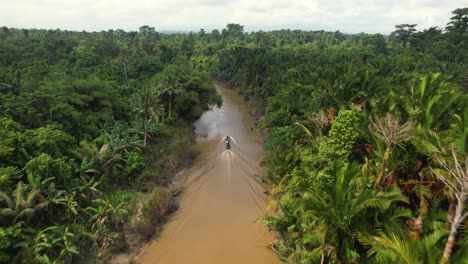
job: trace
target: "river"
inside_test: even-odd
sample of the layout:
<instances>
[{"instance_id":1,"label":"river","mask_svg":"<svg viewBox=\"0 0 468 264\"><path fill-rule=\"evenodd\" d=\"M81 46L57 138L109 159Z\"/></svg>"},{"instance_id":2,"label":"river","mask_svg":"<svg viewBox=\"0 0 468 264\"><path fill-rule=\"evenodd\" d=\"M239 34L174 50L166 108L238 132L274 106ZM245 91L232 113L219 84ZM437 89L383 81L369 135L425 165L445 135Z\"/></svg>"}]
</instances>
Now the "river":
<instances>
[{"instance_id":1,"label":"river","mask_svg":"<svg viewBox=\"0 0 468 264\"><path fill-rule=\"evenodd\" d=\"M143 248L136 260L140 263L163 263L172 264L201 263L205 264L234 263L279 263L278 258L268 246L275 238L273 234L267 231L263 223L256 223L257 219L265 214L269 196L265 195L266 186L260 181L264 172L258 161L263 149L263 137L256 130L253 120L249 114L246 103L236 92L215 84L216 88L223 98L223 105L205 113L194 124L197 135L196 149L200 152L191 168L178 175L175 181L185 187L179 198L179 210L172 215L160 234ZM226 135L231 137L231 149L227 151L225 141Z\"/></svg>"}]
</instances>

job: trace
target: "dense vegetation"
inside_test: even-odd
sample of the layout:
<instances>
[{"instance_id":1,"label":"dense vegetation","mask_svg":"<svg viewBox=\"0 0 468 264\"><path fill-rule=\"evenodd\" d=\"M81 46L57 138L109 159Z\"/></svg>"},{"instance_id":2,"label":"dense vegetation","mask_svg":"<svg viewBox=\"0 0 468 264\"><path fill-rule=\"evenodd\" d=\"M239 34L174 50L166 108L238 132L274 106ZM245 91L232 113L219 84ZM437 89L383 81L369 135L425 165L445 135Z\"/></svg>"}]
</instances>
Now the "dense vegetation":
<instances>
[{"instance_id":1,"label":"dense vegetation","mask_svg":"<svg viewBox=\"0 0 468 264\"><path fill-rule=\"evenodd\" d=\"M208 79L208 73L238 87L248 99L253 113L262 118L259 125L267 135L266 147L271 167L268 178L273 184L272 192L279 215L262 219L280 236L274 248L286 263L464 263L468 258L467 220L468 164L468 68L466 64L468 45L468 8L454 10L446 29L432 28L417 32L416 25L400 24L389 37L378 34L345 34L338 32L287 30L245 33L241 25L231 24L221 31L164 35L147 26L141 27L139 32L112 31L88 33L53 30L0 29L0 262L72 262L89 261L85 246L103 258L109 250L125 248L122 230L146 235L163 213L172 208L167 190L147 183L168 183L167 173L186 150L191 129L186 126L211 105L221 103Z\"/></svg>"},{"instance_id":2,"label":"dense vegetation","mask_svg":"<svg viewBox=\"0 0 468 264\"><path fill-rule=\"evenodd\" d=\"M161 35L151 27L143 26L139 32L110 31L97 33L0 28L0 263L89 262L97 256L100 261L105 260L112 250L125 249L124 228L129 233L138 233L143 238L150 235L163 214L173 209L168 191L155 185L170 182L169 175L190 154L191 128L189 124L211 106L221 102L207 74L195 71L189 62L192 42L191 37L179 35Z\"/></svg>"},{"instance_id":3,"label":"dense vegetation","mask_svg":"<svg viewBox=\"0 0 468 264\"><path fill-rule=\"evenodd\" d=\"M267 134L266 148L270 156L271 168L269 178L274 185L272 195L278 200L273 206L279 209L280 215L262 219L279 233L279 241L273 246L283 261L297 263L466 263L468 259L467 219L468 171L468 69L467 64L468 38L468 8L454 10L446 29L432 28L417 32L416 25L402 24L388 37L378 34L343 34L339 32L312 32L284 30L268 32L244 33L241 25L231 24L221 32L215 30L209 34L201 31L192 59L193 65L198 69L208 70L218 77L238 86L249 100L253 112L262 117L259 125Z\"/></svg>"}]
</instances>

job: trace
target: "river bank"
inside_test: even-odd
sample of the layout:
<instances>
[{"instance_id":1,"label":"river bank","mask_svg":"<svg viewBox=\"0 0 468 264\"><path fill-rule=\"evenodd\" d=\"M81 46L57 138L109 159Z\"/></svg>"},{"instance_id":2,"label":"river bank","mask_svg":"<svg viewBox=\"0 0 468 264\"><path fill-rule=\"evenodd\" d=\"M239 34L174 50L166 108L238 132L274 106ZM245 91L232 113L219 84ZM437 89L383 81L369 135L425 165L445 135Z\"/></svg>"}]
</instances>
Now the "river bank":
<instances>
[{"instance_id":1,"label":"river bank","mask_svg":"<svg viewBox=\"0 0 468 264\"><path fill-rule=\"evenodd\" d=\"M129 206L132 210L132 214L124 225L123 229L119 236L122 241L122 247L112 249L113 252L104 253L102 259L104 262L122 264L135 262L135 258L139 253L142 246L152 238L157 236L164 224L170 214L177 210L178 206L176 197L182 190L181 186L173 184L172 181L178 173L180 173L190 166L198 153L192 147L195 140L195 135L192 125L178 124L170 132L170 137L164 140L160 140L147 146L144 159L148 169L133 183L139 190L132 192L132 198L128 201ZM120 192L126 192L129 190L117 190Z\"/></svg>"},{"instance_id":2,"label":"river bank","mask_svg":"<svg viewBox=\"0 0 468 264\"><path fill-rule=\"evenodd\" d=\"M211 263L278 263L274 252L267 248L274 238L273 234L269 233L263 225L255 222L258 218L268 213L265 208L269 197L264 193L267 187L262 182L263 169L259 165L258 160L263 150L263 136L254 130L255 124L249 113L246 103L235 91L224 88L219 82L214 82L218 90L223 96L224 102L222 107L205 113L194 125L198 136L195 149L200 152L190 169L176 177L175 182L185 188L179 199L180 209L170 217L161 234L144 248L135 260L139 263L186 263L190 262ZM227 134L233 139L232 150L226 150L222 140Z\"/></svg>"}]
</instances>

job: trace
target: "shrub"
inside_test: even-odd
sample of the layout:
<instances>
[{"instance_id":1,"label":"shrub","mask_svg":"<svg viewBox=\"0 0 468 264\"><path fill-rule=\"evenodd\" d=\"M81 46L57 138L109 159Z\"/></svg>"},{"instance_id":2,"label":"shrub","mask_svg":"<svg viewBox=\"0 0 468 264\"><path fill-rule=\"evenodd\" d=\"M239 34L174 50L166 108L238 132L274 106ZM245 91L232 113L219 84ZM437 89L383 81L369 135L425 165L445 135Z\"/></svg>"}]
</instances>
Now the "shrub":
<instances>
[{"instance_id":1,"label":"shrub","mask_svg":"<svg viewBox=\"0 0 468 264\"><path fill-rule=\"evenodd\" d=\"M137 204L136 213L132 218L131 223L132 227L140 236L144 238L148 237L154 233L157 224L161 222L163 218L172 208L171 204L172 204L171 200L172 198L170 194L167 190L158 187L154 189L151 193L148 193L142 197L139 203Z\"/></svg>"}]
</instances>

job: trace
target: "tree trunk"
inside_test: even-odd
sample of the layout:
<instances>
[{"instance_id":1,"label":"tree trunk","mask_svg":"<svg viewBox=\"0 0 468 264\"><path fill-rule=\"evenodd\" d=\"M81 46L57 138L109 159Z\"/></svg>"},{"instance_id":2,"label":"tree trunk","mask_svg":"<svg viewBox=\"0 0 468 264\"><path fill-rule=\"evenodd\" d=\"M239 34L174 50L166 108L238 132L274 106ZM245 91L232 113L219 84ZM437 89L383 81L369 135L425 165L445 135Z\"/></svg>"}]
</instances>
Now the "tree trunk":
<instances>
[{"instance_id":1,"label":"tree trunk","mask_svg":"<svg viewBox=\"0 0 468 264\"><path fill-rule=\"evenodd\" d=\"M450 233L443 254L442 258L441 263L445 264L448 263L452 253L453 248L455 244L457 232L457 229L463 221L466 215L462 216L464 209L464 204L466 200L466 194L464 188L462 188L462 191L458 197L457 195L457 203L456 205L454 217L451 224Z\"/></svg>"},{"instance_id":2,"label":"tree trunk","mask_svg":"<svg viewBox=\"0 0 468 264\"><path fill-rule=\"evenodd\" d=\"M436 157L438 163L441 164L444 169L450 173L453 178L451 179L444 175L439 173L431 168L432 172L435 172L438 179L444 182L447 187L451 190L456 199L455 212L451 221L450 232L443 254L441 261L441 263L445 264L449 262L456 239L457 234L457 230L462 224L464 220L468 215L468 212L465 212L465 205L468 194L468 156L465 156L465 168L461 165L457 158L457 154L452 147L452 151L454 166L450 166L445 160ZM450 208L449 209L449 215L451 215Z\"/></svg>"},{"instance_id":3,"label":"tree trunk","mask_svg":"<svg viewBox=\"0 0 468 264\"><path fill-rule=\"evenodd\" d=\"M419 241L421 240L421 233L423 222L421 215L420 217L419 215L416 219L412 220L408 220L407 223L409 231L409 236L413 239Z\"/></svg>"},{"instance_id":4,"label":"tree trunk","mask_svg":"<svg viewBox=\"0 0 468 264\"><path fill-rule=\"evenodd\" d=\"M391 145L388 145L385 151L381 169L378 173L378 175L375 181L374 186L375 190L378 190L383 191L384 187L385 187L385 183L389 174L388 172L389 168L388 164L390 160L392 153Z\"/></svg>"},{"instance_id":5,"label":"tree trunk","mask_svg":"<svg viewBox=\"0 0 468 264\"><path fill-rule=\"evenodd\" d=\"M441 262L443 264L445 264L449 263L450 255L451 257L453 247L455 243L455 240L457 232L456 228L453 228L454 225L452 225L452 226L449 237L447 241L446 246L444 250L443 255Z\"/></svg>"},{"instance_id":6,"label":"tree trunk","mask_svg":"<svg viewBox=\"0 0 468 264\"><path fill-rule=\"evenodd\" d=\"M445 228L448 230L450 230L451 224L454 217L455 211L455 205L453 201L451 201L449 206L447 218L447 220L445 224Z\"/></svg>"}]
</instances>

